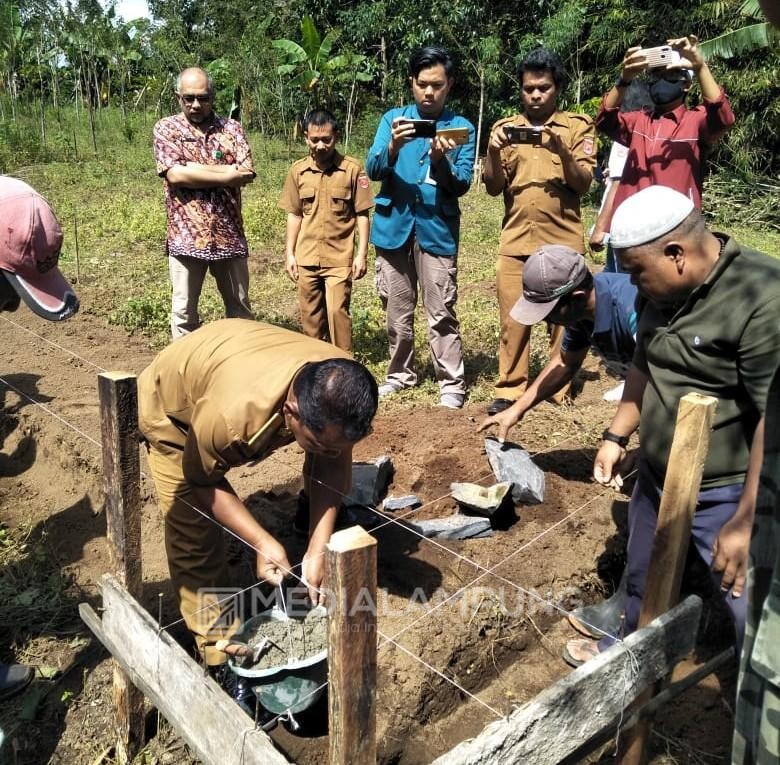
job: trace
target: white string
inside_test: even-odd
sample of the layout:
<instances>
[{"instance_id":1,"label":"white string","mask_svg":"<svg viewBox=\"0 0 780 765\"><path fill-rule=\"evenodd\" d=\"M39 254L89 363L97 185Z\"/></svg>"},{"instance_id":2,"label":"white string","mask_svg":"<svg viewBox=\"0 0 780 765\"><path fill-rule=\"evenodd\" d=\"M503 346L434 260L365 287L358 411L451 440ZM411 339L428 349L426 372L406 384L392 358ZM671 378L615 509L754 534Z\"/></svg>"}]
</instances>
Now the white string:
<instances>
[{"instance_id":1,"label":"white string","mask_svg":"<svg viewBox=\"0 0 780 765\"><path fill-rule=\"evenodd\" d=\"M2 377L0 377L0 383L2 383L22 397L26 399L30 402L39 407L69 428L100 448L102 449L102 444L48 408L43 404L17 388Z\"/></svg>"},{"instance_id":2,"label":"white string","mask_svg":"<svg viewBox=\"0 0 780 765\"><path fill-rule=\"evenodd\" d=\"M0 315L1 318L5 321L50 345L95 368L102 372L106 372L108 371L91 361L79 355L59 344L43 336L38 334L26 327L14 321L3 315Z\"/></svg>"}]
</instances>

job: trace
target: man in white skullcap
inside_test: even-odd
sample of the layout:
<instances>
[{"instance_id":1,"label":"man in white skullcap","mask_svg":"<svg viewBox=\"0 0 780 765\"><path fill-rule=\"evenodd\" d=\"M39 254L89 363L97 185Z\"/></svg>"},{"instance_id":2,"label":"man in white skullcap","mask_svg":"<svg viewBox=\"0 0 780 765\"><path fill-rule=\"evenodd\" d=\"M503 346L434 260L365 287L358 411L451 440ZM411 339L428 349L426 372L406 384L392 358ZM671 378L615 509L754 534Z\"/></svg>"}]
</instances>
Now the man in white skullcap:
<instances>
[{"instance_id":1,"label":"man in white skullcap","mask_svg":"<svg viewBox=\"0 0 780 765\"><path fill-rule=\"evenodd\" d=\"M629 436L640 427L641 437L638 476L629 506L625 632L632 632L637 626L655 531L658 509L680 398L692 391L719 399L692 528L692 541L702 559L711 569L734 619L738 648L744 634L746 597L742 597L761 457L760 450L751 448L758 422L765 412L768 387L780 360L780 261L738 244L732 237L708 231L701 215L687 196L664 186L652 186L636 193L619 206L612 221L612 240L622 268L639 291L637 347L620 404L594 461L594 478L603 485L622 486L620 470ZM611 645L612 636L599 641L569 640L564 655L569 663L579 664Z\"/></svg>"}]
</instances>

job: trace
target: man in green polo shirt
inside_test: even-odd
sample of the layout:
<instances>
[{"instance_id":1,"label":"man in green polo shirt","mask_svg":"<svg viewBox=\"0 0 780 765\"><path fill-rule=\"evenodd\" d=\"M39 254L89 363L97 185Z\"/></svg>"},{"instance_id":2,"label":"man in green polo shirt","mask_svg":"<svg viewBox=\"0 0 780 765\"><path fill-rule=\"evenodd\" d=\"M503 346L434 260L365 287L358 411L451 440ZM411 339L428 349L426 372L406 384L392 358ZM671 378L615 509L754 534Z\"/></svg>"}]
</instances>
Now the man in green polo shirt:
<instances>
[{"instance_id":1,"label":"man in green polo shirt","mask_svg":"<svg viewBox=\"0 0 780 765\"><path fill-rule=\"evenodd\" d=\"M605 485L621 484L619 468L628 438L639 426L641 435L638 478L629 506L629 537L627 559L626 633L636 629L655 530L657 514L680 398L693 391L719 399L692 530L692 542L713 573L734 619L738 645L744 634L746 598L742 597L760 461L759 450L751 450L757 425L764 412L770 380L780 360L780 261L741 246L729 236L711 233L688 197L665 186L652 186L637 193L620 205L613 218L612 241L623 269L637 287L641 301L636 353L626 380L623 397L594 462L594 479ZM610 644L613 639L568 641L565 657L572 663L580 663Z\"/></svg>"}]
</instances>

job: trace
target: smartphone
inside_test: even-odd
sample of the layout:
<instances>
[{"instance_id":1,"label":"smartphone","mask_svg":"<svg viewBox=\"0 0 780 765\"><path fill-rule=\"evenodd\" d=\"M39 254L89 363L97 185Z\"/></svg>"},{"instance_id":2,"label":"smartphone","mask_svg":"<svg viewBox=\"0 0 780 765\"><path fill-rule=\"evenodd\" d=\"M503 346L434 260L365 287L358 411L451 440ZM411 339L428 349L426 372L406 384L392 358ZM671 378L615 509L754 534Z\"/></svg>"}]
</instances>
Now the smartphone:
<instances>
[{"instance_id":1,"label":"smartphone","mask_svg":"<svg viewBox=\"0 0 780 765\"><path fill-rule=\"evenodd\" d=\"M436 131L436 135L453 141L457 145L463 145L467 143L469 139L469 129L466 127L456 127L454 128L443 128Z\"/></svg>"},{"instance_id":2,"label":"smartphone","mask_svg":"<svg viewBox=\"0 0 780 765\"><path fill-rule=\"evenodd\" d=\"M652 48L640 49L637 53L644 56L646 60L648 70L660 68L665 68L670 65L674 66L679 64L681 60L680 53L667 45Z\"/></svg>"},{"instance_id":3,"label":"smartphone","mask_svg":"<svg viewBox=\"0 0 780 765\"><path fill-rule=\"evenodd\" d=\"M414 125L415 129L414 137L419 138L433 138L436 134L436 120L422 119L416 120L412 119L408 119L404 122Z\"/></svg>"},{"instance_id":4,"label":"smartphone","mask_svg":"<svg viewBox=\"0 0 780 765\"><path fill-rule=\"evenodd\" d=\"M541 144L542 136L542 128L538 127L532 127L513 125L505 125L503 129L511 145L512 144L526 144L537 145Z\"/></svg>"}]
</instances>

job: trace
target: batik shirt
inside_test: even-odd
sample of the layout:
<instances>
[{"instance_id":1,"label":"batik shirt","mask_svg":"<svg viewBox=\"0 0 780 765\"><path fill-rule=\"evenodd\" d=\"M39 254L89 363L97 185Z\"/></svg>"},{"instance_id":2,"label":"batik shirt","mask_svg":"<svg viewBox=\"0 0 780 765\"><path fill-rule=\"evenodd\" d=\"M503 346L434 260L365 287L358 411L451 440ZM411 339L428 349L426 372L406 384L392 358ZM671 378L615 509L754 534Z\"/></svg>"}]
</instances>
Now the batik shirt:
<instances>
[{"instance_id":1,"label":"batik shirt","mask_svg":"<svg viewBox=\"0 0 780 765\"><path fill-rule=\"evenodd\" d=\"M243 227L240 189L223 186L195 189L172 185L165 180L165 198L167 217L166 254L176 257L192 257L207 260L217 260L236 257L247 257L248 249ZM154 149L157 173L164 178L171 167L193 162L205 165L235 165L253 171L251 152L240 124L236 121L215 116L204 132L190 124L182 113L158 121L154 129Z\"/></svg>"}]
</instances>

